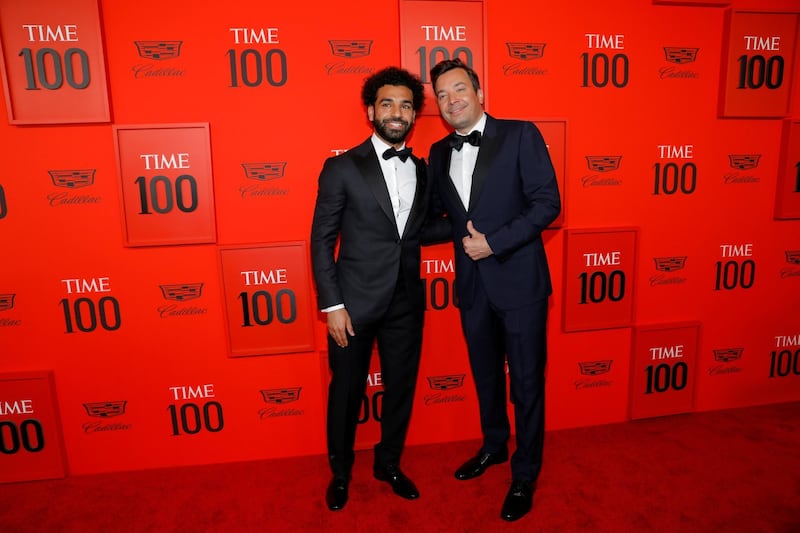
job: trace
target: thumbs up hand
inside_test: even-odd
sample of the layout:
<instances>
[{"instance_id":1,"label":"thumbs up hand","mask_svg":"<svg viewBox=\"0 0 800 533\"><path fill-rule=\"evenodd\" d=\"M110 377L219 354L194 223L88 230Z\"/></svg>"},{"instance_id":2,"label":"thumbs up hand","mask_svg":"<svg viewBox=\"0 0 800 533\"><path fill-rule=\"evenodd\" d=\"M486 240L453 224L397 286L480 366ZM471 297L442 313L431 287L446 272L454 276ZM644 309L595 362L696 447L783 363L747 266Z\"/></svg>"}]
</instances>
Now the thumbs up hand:
<instances>
[{"instance_id":1,"label":"thumbs up hand","mask_svg":"<svg viewBox=\"0 0 800 533\"><path fill-rule=\"evenodd\" d=\"M462 238L462 244L465 252L471 259L476 260L482 259L488 257L494 253L488 243L484 234L475 229L471 220L468 219L466 227L469 235Z\"/></svg>"}]
</instances>

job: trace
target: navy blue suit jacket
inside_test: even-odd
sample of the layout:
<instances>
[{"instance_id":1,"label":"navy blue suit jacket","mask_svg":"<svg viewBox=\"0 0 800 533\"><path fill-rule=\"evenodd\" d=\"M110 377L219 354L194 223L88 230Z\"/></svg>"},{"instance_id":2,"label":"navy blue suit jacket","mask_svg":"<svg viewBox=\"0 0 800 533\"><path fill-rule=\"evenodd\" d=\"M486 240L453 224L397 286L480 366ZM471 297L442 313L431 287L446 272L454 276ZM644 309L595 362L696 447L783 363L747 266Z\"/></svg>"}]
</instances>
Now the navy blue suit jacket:
<instances>
[{"instance_id":1,"label":"navy blue suit jacket","mask_svg":"<svg viewBox=\"0 0 800 533\"><path fill-rule=\"evenodd\" d=\"M501 309L518 308L550 295L552 291L550 275L541 235L543 230L560 214L560 198L554 170L542 135L532 122L496 119L488 115L474 172L469 208L465 209L449 175L450 158L452 151L447 137L431 145L429 161L429 176L434 183L434 216L445 211L451 225L454 244L455 268L459 305L466 309L471 307L477 283L482 283L492 304ZM468 234L466 226L468 220L472 220L475 229L485 234L494 255L474 262L464 251L461 241Z\"/></svg>"}]
</instances>

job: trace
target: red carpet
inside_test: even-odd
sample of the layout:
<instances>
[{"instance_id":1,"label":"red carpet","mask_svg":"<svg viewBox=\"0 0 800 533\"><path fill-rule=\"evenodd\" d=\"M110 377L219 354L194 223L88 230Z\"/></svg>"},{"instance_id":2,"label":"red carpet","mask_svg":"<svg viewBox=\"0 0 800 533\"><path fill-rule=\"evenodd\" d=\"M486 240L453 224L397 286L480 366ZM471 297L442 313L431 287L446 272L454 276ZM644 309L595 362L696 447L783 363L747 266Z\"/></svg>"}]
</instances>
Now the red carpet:
<instances>
[{"instance_id":1,"label":"red carpet","mask_svg":"<svg viewBox=\"0 0 800 533\"><path fill-rule=\"evenodd\" d=\"M491 531L594 532L800 532L800 402L684 415L546 433L544 466L530 515L510 525L498 517L509 480L508 464L492 467L481 478L457 482L452 471L479 447L475 441L408 447L403 458L403 470L415 481L422 495L418 501L405 501L393 494L388 485L371 478L372 451L358 452L346 509L332 514L324 505L324 493L329 477L325 456L320 456L74 477L65 479L0 485L0 532L173 531L177 532L328 531L487 532Z\"/></svg>"}]
</instances>

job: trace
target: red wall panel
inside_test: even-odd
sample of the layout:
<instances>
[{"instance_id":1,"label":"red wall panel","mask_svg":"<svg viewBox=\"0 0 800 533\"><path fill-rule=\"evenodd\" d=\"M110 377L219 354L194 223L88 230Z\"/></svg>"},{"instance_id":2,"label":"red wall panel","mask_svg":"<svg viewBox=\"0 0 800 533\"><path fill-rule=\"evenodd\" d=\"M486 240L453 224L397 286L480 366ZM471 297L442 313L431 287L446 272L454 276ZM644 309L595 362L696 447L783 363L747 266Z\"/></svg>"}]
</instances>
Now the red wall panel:
<instances>
[{"instance_id":1,"label":"red wall panel","mask_svg":"<svg viewBox=\"0 0 800 533\"><path fill-rule=\"evenodd\" d=\"M565 211L543 236L554 283L548 326L547 428L556 429L629 420L637 401L631 385L644 374L634 355L638 330L698 323L691 406L664 395L658 409L634 409L636 416L800 400L800 340L796 304L800 296L800 225L795 194L800 83L795 41L780 39L784 67L778 106L765 88L746 90L751 113L718 112L741 97L729 84L728 70L742 54L731 49L730 31L761 35L797 35L798 6L795 0L538 2L522 1L381 0L315 4L313 17L306 5L239 0L228 2L99 2L96 20L103 40L91 57L103 58L95 73L109 117L56 117L28 126L14 120L19 96L6 94L0 106L3 159L0 176L0 374L43 372L53 376L53 425L63 433L63 472L84 473L324 453L328 372L324 320L317 310L307 264L292 255L299 333L268 326L267 341L231 358L229 310L242 290L226 284L221 254L239 249L270 249L288 243L307 243L319 173L326 158L365 140L371 131L359 94L364 77L387 65L419 66L419 47L468 48L481 72L487 110L496 116L531 120L541 125L557 171ZM208 239L126 243L122 183L137 178L118 167L117 132L131 126L207 125ZM424 248L422 270L429 304L409 444L479 438L477 404L459 319L449 243ZM599 306L574 325L576 277L573 234L602 235L620 228L635 228L635 252L626 251L626 314L612 324ZM0 1L5 84L19 85L15 14L33 5L57 25L65 17L41 2ZM419 156L449 131L429 101L408 142ZM370 448L376 441L381 369L375 359L367 392L370 411L358 433L358 448ZM24 399L27 392L0 380L0 403ZM6 453L13 480L39 476ZM245 270L269 273L284 268L268 256ZM158 229L173 234L180 222L163 217ZM611 253L610 247L590 239L589 252ZM71 7L91 11L93 1Z\"/></svg>"}]
</instances>

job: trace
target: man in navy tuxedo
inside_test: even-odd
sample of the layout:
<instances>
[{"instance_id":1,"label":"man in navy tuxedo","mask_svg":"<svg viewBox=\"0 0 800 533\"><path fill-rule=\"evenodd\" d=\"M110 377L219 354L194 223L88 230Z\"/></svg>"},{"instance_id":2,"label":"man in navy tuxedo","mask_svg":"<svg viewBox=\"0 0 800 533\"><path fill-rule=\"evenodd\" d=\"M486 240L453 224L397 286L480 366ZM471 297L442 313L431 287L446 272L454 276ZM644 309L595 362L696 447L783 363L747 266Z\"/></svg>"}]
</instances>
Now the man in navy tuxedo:
<instances>
[{"instance_id":1,"label":"man in navy tuxedo","mask_svg":"<svg viewBox=\"0 0 800 533\"><path fill-rule=\"evenodd\" d=\"M327 316L329 365L332 375L329 387L327 421L327 447L333 476L325 495L329 510L341 510L347 502L357 424L374 344L377 340L384 394L382 404L381 441L375 446L373 476L389 483L395 493L410 500L420 496L415 484L400 470L399 464L409 422L419 365L425 300L423 283L420 277L420 237L430 198L424 161L411 154L404 142L424 101L424 89L419 79L405 70L389 66L366 79L361 94L374 133L362 143L340 155L327 159L320 175L310 240L312 267L317 289L319 307Z\"/></svg>"},{"instance_id":2,"label":"man in navy tuxedo","mask_svg":"<svg viewBox=\"0 0 800 533\"><path fill-rule=\"evenodd\" d=\"M506 407L506 358L515 417L516 448L511 458L512 481L501 510L501 518L511 521L523 517L531 508L535 484L541 468L544 430L544 375L546 360L546 327L551 281L541 233L560 213L560 197L552 163L539 129L531 122L497 119L483 112L483 94L476 73L459 59L442 61L431 68L431 79L441 116L456 131L430 147L429 176L434 185L434 211L444 211L451 224L455 258L455 274L461 320L478 397L483 441L479 451L454 472L457 479L466 480L481 475L487 467L507 461L510 425Z\"/></svg>"}]
</instances>

